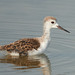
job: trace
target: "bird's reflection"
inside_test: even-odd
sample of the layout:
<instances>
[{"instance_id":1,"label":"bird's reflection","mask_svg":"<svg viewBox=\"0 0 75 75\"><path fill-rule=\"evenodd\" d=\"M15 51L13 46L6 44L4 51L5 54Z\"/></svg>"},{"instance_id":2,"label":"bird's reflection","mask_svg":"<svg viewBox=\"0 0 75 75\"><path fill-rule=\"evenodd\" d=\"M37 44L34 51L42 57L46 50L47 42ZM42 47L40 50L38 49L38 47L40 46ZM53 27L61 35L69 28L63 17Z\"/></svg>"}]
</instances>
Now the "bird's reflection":
<instances>
[{"instance_id":1,"label":"bird's reflection","mask_svg":"<svg viewBox=\"0 0 75 75\"><path fill-rule=\"evenodd\" d=\"M41 54L41 55L32 56L28 57L30 56L27 57L25 56L13 57L9 55L5 56L2 58L0 58L0 63L8 63L13 64L17 67L19 68L14 68L18 70L27 69L37 68L41 68L41 69L43 73L43 75L51 75L51 66L50 62L48 58L45 54Z\"/></svg>"}]
</instances>

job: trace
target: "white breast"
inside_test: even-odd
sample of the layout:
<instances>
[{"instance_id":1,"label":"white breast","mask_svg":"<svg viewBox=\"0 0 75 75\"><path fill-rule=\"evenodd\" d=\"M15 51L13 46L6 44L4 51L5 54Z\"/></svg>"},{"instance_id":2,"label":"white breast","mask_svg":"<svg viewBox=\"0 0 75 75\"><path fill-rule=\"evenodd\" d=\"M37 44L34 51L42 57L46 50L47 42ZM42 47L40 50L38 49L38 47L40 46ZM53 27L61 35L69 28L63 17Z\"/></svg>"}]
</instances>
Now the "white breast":
<instances>
[{"instance_id":1,"label":"white breast","mask_svg":"<svg viewBox=\"0 0 75 75\"><path fill-rule=\"evenodd\" d=\"M44 50L45 50L47 46L49 41L48 40L44 40L46 41L40 43L40 47L36 50L35 49L31 51L28 52L28 55L33 55L42 54Z\"/></svg>"}]
</instances>

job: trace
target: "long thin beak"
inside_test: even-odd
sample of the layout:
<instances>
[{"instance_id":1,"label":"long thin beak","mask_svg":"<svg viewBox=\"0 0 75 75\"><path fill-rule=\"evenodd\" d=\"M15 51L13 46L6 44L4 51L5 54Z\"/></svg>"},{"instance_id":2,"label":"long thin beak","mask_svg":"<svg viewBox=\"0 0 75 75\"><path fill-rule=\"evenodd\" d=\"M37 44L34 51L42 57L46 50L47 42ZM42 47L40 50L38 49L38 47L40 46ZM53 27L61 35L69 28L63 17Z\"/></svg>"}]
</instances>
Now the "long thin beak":
<instances>
[{"instance_id":1,"label":"long thin beak","mask_svg":"<svg viewBox=\"0 0 75 75\"><path fill-rule=\"evenodd\" d=\"M56 27L69 33L71 33L69 31L61 27L62 26L58 26Z\"/></svg>"}]
</instances>

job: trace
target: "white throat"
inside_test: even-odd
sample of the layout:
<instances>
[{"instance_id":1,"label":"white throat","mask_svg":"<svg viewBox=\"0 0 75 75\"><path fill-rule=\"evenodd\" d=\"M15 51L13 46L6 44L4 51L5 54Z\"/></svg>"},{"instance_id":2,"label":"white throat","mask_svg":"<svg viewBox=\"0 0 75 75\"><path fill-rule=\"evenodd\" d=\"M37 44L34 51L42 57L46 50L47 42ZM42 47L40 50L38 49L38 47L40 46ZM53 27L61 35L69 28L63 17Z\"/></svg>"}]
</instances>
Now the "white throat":
<instances>
[{"instance_id":1,"label":"white throat","mask_svg":"<svg viewBox=\"0 0 75 75\"><path fill-rule=\"evenodd\" d=\"M44 23L43 34L43 36L44 40L48 40L49 42L50 38L50 32L51 26L50 28L49 22L45 22L47 23Z\"/></svg>"}]
</instances>

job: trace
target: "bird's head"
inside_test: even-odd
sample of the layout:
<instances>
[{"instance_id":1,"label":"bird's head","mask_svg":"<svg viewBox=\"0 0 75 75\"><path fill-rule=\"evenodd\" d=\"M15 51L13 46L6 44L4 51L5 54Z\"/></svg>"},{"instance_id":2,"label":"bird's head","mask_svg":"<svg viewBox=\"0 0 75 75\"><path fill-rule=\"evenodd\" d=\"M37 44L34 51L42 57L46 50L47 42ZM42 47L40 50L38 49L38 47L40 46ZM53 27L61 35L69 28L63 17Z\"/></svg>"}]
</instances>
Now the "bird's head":
<instances>
[{"instance_id":1,"label":"bird's head","mask_svg":"<svg viewBox=\"0 0 75 75\"><path fill-rule=\"evenodd\" d=\"M69 31L61 27L57 22L56 18L49 16L48 16L44 18L44 26L46 29L57 28L58 28L67 32L70 33Z\"/></svg>"}]
</instances>

